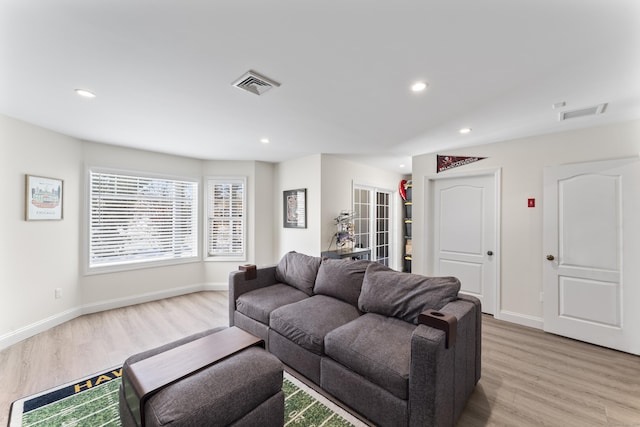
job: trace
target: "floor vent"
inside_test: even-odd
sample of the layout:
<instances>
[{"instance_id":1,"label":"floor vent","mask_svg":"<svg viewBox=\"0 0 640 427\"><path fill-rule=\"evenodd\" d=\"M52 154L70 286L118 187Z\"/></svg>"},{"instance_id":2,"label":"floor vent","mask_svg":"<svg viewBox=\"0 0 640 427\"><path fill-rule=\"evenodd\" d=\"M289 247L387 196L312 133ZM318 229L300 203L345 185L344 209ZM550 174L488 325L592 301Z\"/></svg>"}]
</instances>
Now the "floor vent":
<instances>
[{"instance_id":1,"label":"floor vent","mask_svg":"<svg viewBox=\"0 0 640 427\"><path fill-rule=\"evenodd\" d=\"M603 103L598 105L586 108L575 110L561 112L559 115L559 121L562 121L582 117L597 115L604 113L607 107L607 103Z\"/></svg>"},{"instance_id":2,"label":"floor vent","mask_svg":"<svg viewBox=\"0 0 640 427\"><path fill-rule=\"evenodd\" d=\"M250 70L232 83L233 86L246 91L260 96L274 87L279 87L280 84L259 74L254 71Z\"/></svg>"}]
</instances>

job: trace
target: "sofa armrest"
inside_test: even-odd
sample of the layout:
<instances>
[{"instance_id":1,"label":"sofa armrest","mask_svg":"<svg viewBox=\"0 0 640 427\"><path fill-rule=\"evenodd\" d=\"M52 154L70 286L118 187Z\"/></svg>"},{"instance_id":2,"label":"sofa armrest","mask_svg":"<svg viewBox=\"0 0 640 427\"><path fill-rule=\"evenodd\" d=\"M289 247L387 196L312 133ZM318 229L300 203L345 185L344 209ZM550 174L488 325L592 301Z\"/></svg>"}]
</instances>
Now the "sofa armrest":
<instances>
[{"instance_id":1,"label":"sofa armrest","mask_svg":"<svg viewBox=\"0 0 640 427\"><path fill-rule=\"evenodd\" d=\"M457 318L452 314L445 313L435 310L428 310L419 314L418 319L418 323L437 329L442 330L445 334L445 349L455 345L457 332Z\"/></svg>"},{"instance_id":2,"label":"sofa armrest","mask_svg":"<svg viewBox=\"0 0 640 427\"><path fill-rule=\"evenodd\" d=\"M482 310L481 303L479 299L473 296L469 295L459 294L459 300L465 301L471 304L475 305L476 323L476 327L475 336L477 337L476 341L475 358L475 378L476 384L479 380L481 375L481 347L482 325Z\"/></svg>"},{"instance_id":3,"label":"sofa armrest","mask_svg":"<svg viewBox=\"0 0 640 427\"><path fill-rule=\"evenodd\" d=\"M423 324L419 324L412 335L409 386L410 425L454 425L475 386L479 377L477 373L477 343L482 339L477 334L479 330L476 324L478 306L467 300L459 299L448 304L437 312L445 315L441 317L455 317L456 340L455 345L446 346L447 335L445 331ZM449 326L442 325L444 330Z\"/></svg>"},{"instance_id":4,"label":"sofa armrest","mask_svg":"<svg viewBox=\"0 0 640 427\"><path fill-rule=\"evenodd\" d=\"M229 308L229 325L234 326L234 313L236 309L236 301L238 297L245 293L258 289L273 285L277 283L275 275L276 265L271 266L259 267L255 269L255 278L250 278L253 274L253 270L249 274L242 270L232 271L229 275L229 288L228 292Z\"/></svg>"},{"instance_id":5,"label":"sofa armrest","mask_svg":"<svg viewBox=\"0 0 640 427\"><path fill-rule=\"evenodd\" d=\"M454 365L453 348L445 349L446 335L444 331L420 324L414 331L411 340L411 354L409 384L409 406L410 410L409 417L409 425L441 426L453 425L453 403Z\"/></svg>"}]
</instances>

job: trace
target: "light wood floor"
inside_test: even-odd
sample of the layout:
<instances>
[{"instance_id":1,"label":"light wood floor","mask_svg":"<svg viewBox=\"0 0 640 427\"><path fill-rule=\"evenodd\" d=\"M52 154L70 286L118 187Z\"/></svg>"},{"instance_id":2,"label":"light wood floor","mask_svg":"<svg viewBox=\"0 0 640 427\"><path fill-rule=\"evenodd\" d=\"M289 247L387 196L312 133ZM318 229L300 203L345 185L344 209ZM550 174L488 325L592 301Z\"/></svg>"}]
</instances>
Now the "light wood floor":
<instances>
[{"instance_id":1,"label":"light wood floor","mask_svg":"<svg viewBox=\"0 0 640 427\"><path fill-rule=\"evenodd\" d=\"M547 334L537 330L495 320L490 316L483 316L483 338L482 377L457 426L640 426L640 357L635 356ZM0 426L7 424L10 404L14 400L104 369L119 365L130 355L211 327L227 325L227 292L201 292L193 294L81 317L37 335L0 352Z\"/></svg>"}]
</instances>

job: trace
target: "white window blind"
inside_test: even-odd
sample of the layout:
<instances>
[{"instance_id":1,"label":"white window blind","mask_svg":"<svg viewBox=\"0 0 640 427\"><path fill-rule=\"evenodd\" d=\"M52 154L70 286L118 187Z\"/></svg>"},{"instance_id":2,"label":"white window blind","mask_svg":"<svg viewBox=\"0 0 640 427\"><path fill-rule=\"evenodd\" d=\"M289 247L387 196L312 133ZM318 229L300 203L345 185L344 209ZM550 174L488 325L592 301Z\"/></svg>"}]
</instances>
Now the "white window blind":
<instances>
[{"instance_id":1,"label":"white window blind","mask_svg":"<svg viewBox=\"0 0 640 427\"><path fill-rule=\"evenodd\" d=\"M245 191L245 178L209 178L207 188L207 252L209 258L245 260L245 210L246 206Z\"/></svg>"},{"instance_id":2,"label":"white window blind","mask_svg":"<svg viewBox=\"0 0 640 427\"><path fill-rule=\"evenodd\" d=\"M160 262L167 262L197 257L198 203L198 183L193 181L131 175L125 174L90 171L89 222L89 269L100 267L128 265L139 263Z\"/></svg>"}]
</instances>

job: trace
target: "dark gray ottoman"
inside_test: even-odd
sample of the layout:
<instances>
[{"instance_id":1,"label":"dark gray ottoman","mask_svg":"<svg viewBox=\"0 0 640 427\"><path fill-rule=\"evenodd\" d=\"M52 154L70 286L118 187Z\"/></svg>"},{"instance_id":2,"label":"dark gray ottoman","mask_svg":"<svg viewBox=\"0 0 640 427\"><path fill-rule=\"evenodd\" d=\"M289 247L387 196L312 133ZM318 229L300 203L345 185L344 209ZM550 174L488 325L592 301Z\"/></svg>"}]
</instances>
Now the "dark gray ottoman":
<instances>
[{"instance_id":1,"label":"dark gray ottoman","mask_svg":"<svg viewBox=\"0 0 640 427\"><path fill-rule=\"evenodd\" d=\"M144 406L144 419L145 426L258 426L282 426L284 422L284 394L281 389L283 377L283 367L281 362L262 348L254 346L245 349L161 389L149 397ZM227 328L217 328L193 335L157 348L132 356L126 360L123 366L123 378L132 364L218 332ZM123 386L120 386L120 416L123 427L137 427L137 421L126 400Z\"/></svg>"}]
</instances>

